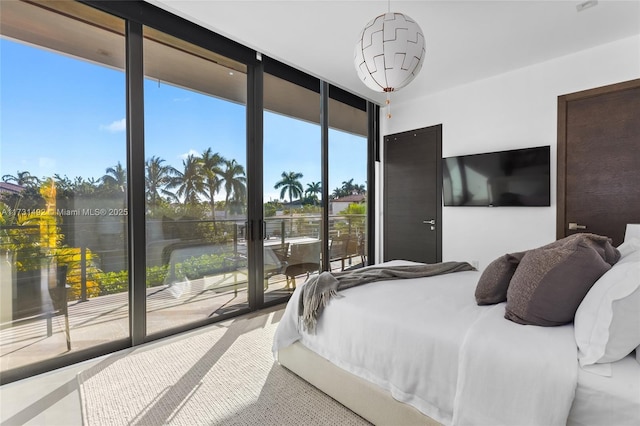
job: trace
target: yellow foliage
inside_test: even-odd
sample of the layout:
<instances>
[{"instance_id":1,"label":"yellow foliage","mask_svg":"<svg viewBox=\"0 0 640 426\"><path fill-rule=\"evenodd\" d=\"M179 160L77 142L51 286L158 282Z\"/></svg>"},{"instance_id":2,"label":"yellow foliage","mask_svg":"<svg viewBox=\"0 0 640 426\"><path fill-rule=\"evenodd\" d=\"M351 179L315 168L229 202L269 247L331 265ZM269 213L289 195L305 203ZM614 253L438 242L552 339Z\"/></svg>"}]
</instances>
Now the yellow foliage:
<instances>
[{"instance_id":1,"label":"yellow foliage","mask_svg":"<svg viewBox=\"0 0 640 426\"><path fill-rule=\"evenodd\" d=\"M67 283L70 287L68 291L69 300L76 300L80 298L82 285L82 254L80 248L63 247L56 250L56 257L58 264L67 265ZM87 281L86 281L87 297L94 297L100 295L100 290L98 282L92 278L100 272L93 264L93 255L91 251L87 249L85 255Z\"/></svg>"}]
</instances>

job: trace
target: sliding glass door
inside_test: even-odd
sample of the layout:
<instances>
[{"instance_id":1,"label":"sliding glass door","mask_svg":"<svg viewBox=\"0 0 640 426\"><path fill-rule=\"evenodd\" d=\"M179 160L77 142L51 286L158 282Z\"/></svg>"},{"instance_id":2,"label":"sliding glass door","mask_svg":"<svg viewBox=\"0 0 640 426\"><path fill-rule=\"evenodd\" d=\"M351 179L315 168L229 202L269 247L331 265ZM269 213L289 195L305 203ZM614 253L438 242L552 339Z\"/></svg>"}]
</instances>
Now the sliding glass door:
<instances>
[{"instance_id":1,"label":"sliding glass door","mask_svg":"<svg viewBox=\"0 0 640 426\"><path fill-rule=\"evenodd\" d=\"M321 270L322 224L323 204L321 194L321 164L320 94L265 72L264 79L264 218L265 225L264 246L265 300L288 294L310 274Z\"/></svg>"},{"instance_id":2,"label":"sliding glass door","mask_svg":"<svg viewBox=\"0 0 640 426\"><path fill-rule=\"evenodd\" d=\"M366 138L364 107L354 104L354 95L326 90L328 84L144 2L104 2L88 0L51 2L0 1L1 98L0 149L0 383L5 383L285 301L296 287L314 272L358 266L365 258L366 231L364 182ZM339 252L336 247L344 238L350 251ZM349 192L333 195L334 188Z\"/></svg>"},{"instance_id":3,"label":"sliding glass door","mask_svg":"<svg viewBox=\"0 0 640 426\"><path fill-rule=\"evenodd\" d=\"M13 1L1 3L0 48L2 52L0 90L2 98L0 176L0 332L1 371L42 371L41 366L62 357L129 338L127 226L128 222L126 156L125 50L124 21L75 2L30 3Z\"/></svg>"},{"instance_id":4,"label":"sliding glass door","mask_svg":"<svg viewBox=\"0 0 640 426\"><path fill-rule=\"evenodd\" d=\"M146 211L146 313L147 335L218 316L248 306L248 252L247 248L246 101L247 83L246 66L230 59L153 29L144 27L144 108Z\"/></svg>"},{"instance_id":5,"label":"sliding glass door","mask_svg":"<svg viewBox=\"0 0 640 426\"><path fill-rule=\"evenodd\" d=\"M329 258L330 270L337 271L359 267L367 264L367 249L368 243L367 228L368 188L367 181L368 161L367 116L366 111L330 97L328 106L329 126L328 138L329 192L329 213L328 220L329 234Z\"/></svg>"}]
</instances>

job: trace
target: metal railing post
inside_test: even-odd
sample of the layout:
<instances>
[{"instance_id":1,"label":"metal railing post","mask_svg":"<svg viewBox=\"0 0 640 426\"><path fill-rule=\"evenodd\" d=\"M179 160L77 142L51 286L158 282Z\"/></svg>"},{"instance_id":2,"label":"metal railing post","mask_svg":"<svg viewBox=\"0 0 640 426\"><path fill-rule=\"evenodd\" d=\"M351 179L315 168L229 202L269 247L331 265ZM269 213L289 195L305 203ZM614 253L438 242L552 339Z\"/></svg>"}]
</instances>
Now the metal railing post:
<instances>
[{"instance_id":1,"label":"metal railing post","mask_svg":"<svg viewBox=\"0 0 640 426\"><path fill-rule=\"evenodd\" d=\"M233 240L234 256L237 256L238 252L238 227L237 223L234 223L233 226L233 231L234 235Z\"/></svg>"}]
</instances>

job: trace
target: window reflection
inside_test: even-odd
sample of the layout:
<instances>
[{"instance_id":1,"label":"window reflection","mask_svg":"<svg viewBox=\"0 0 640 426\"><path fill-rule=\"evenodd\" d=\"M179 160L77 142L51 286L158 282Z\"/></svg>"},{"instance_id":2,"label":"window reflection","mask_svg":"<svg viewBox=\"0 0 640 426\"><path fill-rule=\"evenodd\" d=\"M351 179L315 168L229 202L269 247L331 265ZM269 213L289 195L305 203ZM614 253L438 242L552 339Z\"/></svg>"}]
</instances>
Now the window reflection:
<instances>
[{"instance_id":1,"label":"window reflection","mask_svg":"<svg viewBox=\"0 0 640 426\"><path fill-rule=\"evenodd\" d=\"M330 269L339 271L366 265L367 248L367 183L366 179L367 173L367 117L364 111L331 98L329 105L329 179L330 185L329 198L329 251Z\"/></svg>"},{"instance_id":2,"label":"window reflection","mask_svg":"<svg viewBox=\"0 0 640 426\"><path fill-rule=\"evenodd\" d=\"M147 288L147 333L151 334L247 307L248 293L246 222L247 198L246 153L246 66L150 28L144 28L145 111L146 194Z\"/></svg>"},{"instance_id":3,"label":"window reflection","mask_svg":"<svg viewBox=\"0 0 640 426\"><path fill-rule=\"evenodd\" d=\"M311 274L321 270L322 226L323 205L321 179L321 159L320 94L270 74L265 74L264 81L264 177L265 257L265 299L275 298L291 292Z\"/></svg>"},{"instance_id":4,"label":"window reflection","mask_svg":"<svg viewBox=\"0 0 640 426\"><path fill-rule=\"evenodd\" d=\"M128 337L128 282L126 232L128 216L126 201L127 182L124 168L126 140L125 134L124 21L75 2L48 2L45 8L36 3L2 2L0 31L2 108L0 174L0 339L3 372Z\"/></svg>"}]
</instances>

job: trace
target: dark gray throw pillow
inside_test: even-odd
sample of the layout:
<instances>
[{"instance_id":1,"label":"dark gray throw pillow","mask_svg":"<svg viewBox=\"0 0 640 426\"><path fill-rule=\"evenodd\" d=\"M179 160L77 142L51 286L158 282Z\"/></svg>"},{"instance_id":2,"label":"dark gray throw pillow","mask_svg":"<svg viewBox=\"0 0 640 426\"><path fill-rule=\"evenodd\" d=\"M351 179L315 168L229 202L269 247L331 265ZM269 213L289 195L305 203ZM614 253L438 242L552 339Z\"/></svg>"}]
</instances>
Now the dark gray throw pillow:
<instances>
[{"instance_id":1,"label":"dark gray throw pillow","mask_svg":"<svg viewBox=\"0 0 640 426\"><path fill-rule=\"evenodd\" d=\"M516 269L525 252L518 252L520 253L506 254L492 261L485 269L481 275L476 287L475 294L476 301L478 305L487 305L500 303L507 300L507 291L509 284Z\"/></svg>"},{"instance_id":2,"label":"dark gray throw pillow","mask_svg":"<svg viewBox=\"0 0 640 426\"><path fill-rule=\"evenodd\" d=\"M586 294L593 285L619 258L619 253L610 243L610 239L592 234L579 234L527 252L516 269L508 288L505 318L517 323L544 326L556 326L572 322L578 307Z\"/></svg>"}]
</instances>

